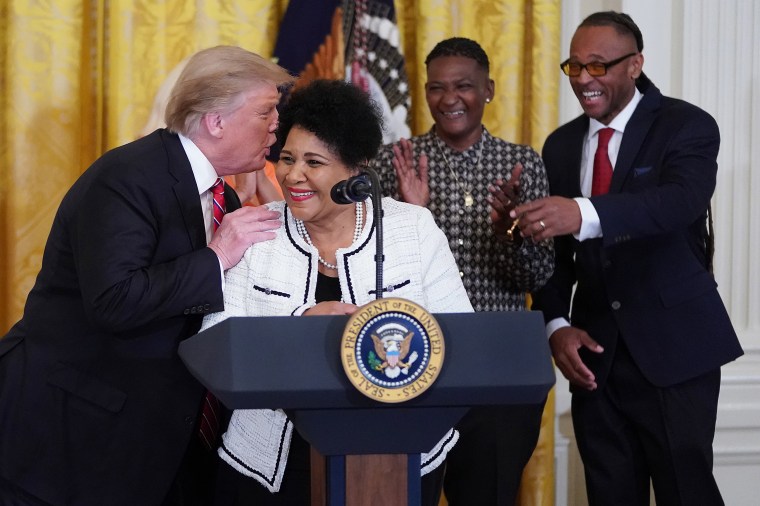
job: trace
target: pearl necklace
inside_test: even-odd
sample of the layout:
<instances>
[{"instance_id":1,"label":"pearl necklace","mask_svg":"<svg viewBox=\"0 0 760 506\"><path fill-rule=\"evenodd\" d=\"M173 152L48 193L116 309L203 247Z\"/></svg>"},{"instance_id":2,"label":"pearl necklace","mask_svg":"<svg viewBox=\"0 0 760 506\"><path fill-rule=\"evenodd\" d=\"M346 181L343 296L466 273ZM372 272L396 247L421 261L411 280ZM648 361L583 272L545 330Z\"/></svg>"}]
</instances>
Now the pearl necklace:
<instances>
[{"instance_id":1,"label":"pearl necklace","mask_svg":"<svg viewBox=\"0 0 760 506\"><path fill-rule=\"evenodd\" d=\"M310 246L314 247L318 252L318 261L324 266L329 269L336 270L338 269L338 265L329 263L323 259L319 253L319 251L313 243L303 221L295 218L296 227L298 232ZM355 205L355 225L352 244L358 240L361 234L363 227L363 203L358 201Z\"/></svg>"},{"instance_id":2,"label":"pearl necklace","mask_svg":"<svg viewBox=\"0 0 760 506\"><path fill-rule=\"evenodd\" d=\"M469 208L474 204L474 199L472 193L472 184L470 183L465 184L460 179L457 173L453 170L441 145L441 140L436 133L436 144L440 153L444 160L445 164L451 173L457 184L463 192L464 207ZM475 173L479 172L483 148L485 141L481 133L479 150L477 159L475 163Z\"/></svg>"}]
</instances>

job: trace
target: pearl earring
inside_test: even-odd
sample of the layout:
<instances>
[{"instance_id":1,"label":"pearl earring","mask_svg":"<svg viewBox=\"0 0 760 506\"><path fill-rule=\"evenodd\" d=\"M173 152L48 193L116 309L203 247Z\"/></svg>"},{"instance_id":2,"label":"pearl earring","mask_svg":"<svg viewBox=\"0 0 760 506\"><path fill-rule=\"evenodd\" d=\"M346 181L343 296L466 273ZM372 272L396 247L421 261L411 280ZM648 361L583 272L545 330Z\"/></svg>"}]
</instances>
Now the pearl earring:
<instances>
[{"instance_id":1,"label":"pearl earring","mask_svg":"<svg viewBox=\"0 0 760 506\"><path fill-rule=\"evenodd\" d=\"M491 99L490 98L486 98L485 101L486 103L490 103L491 101Z\"/></svg>"}]
</instances>

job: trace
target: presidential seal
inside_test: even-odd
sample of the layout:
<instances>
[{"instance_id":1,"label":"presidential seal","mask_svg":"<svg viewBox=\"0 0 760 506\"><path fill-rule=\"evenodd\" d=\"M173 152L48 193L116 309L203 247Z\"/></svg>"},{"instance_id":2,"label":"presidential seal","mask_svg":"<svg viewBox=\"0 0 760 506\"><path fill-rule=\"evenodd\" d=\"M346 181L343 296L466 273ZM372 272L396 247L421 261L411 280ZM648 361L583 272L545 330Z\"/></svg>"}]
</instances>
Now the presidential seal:
<instances>
[{"instance_id":1,"label":"presidential seal","mask_svg":"<svg viewBox=\"0 0 760 506\"><path fill-rule=\"evenodd\" d=\"M439 326L432 314L413 302L398 298L377 299L361 307L351 316L345 328L341 343L341 359L344 370L350 382L363 394L378 401L388 403L400 403L416 397L428 389L436 380L441 370L444 357L444 340Z\"/></svg>"}]
</instances>

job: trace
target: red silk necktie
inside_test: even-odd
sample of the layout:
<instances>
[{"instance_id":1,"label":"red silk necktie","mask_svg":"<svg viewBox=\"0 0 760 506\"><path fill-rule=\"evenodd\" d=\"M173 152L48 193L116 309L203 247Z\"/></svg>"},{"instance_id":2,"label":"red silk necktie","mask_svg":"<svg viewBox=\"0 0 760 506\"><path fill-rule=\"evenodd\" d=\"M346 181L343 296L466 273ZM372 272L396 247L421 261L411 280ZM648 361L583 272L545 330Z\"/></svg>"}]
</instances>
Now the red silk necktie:
<instances>
[{"instance_id":1,"label":"red silk necktie","mask_svg":"<svg viewBox=\"0 0 760 506\"><path fill-rule=\"evenodd\" d=\"M219 435L221 407L219 401L210 391L206 391L201 412L201 417L198 434L204 446L213 451L215 449ZM213 218L214 222L213 229L215 232L220 225L226 211L226 207L224 195L224 181L220 177L211 188L213 196Z\"/></svg>"},{"instance_id":2,"label":"red silk necktie","mask_svg":"<svg viewBox=\"0 0 760 506\"><path fill-rule=\"evenodd\" d=\"M615 131L613 128L605 128L598 131L598 144L594 158L593 171L592 188L591 195L594 196L608 193L613 171L612 165L609 158L608 151L608 147L609 141Z\"/></svg>"},{"instance_id":3,"label":"red silk necktie","mask_svg":"<svg viewBox=\"0 0 760 506\"><path fill-rule=\"evenodd\" d=\"M222 178L219 178L211 188L213 195L213 213L214 225L213 229L215 232L220 225L224 215L226 212L226 208L224 192L224 182Z\"/></svg>"}]
</instances>

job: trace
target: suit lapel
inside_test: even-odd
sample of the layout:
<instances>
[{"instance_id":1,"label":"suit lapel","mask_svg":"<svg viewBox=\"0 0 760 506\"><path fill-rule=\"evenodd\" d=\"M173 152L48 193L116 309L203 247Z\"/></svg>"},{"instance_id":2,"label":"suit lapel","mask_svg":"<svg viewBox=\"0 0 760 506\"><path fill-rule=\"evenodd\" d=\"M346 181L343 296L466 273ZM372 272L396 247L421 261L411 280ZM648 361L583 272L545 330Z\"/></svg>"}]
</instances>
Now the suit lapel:
<instances>
[{"instance_id":1,"label":"suit lapel","mask_svg":"<svg viewBox=\"0 0 760 506\"><path fill-rule=\"evenodd\" d=\"M653 84L650 84L626 126L616 162L610 186L610 193L619 193L622 189L630 171L633 167L637 155L640 151L643 144L656 117L656 112L660 106L662 95Z\"/></svg>"},{"instance_id":2,"label":"suit lapel","mask_svg":"<svg viewBox=\"0 0 760 506\"><path fill-rule=\"evenodd\" d=\"M178 206L181 211L186 229L193 249L199 249L206 246L206 235L201 205L196 181L186 154L177 135L172 134L162 130L161 135L167 150L169 162L169 171L177 181L173 187Z\"/></svg>"},{"instance_id":3,"label":"suit lapel","mask_svg":"<svg viewBox=\"0 0 760 506\"><path fill-rule=\"evenodd\" d=\"M549 175L552 194L559 194L569 198L573 198L582 196L580 183L581 163L586 133L588 129L589 121L587 116L582 115L568 123L562 135L558 137L560 140L559 159L553 161L563 168L561 171L553 171Z\"/></svg>"}]
</instances>

